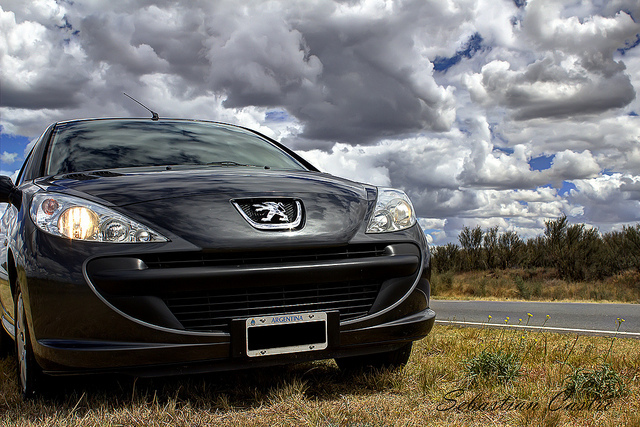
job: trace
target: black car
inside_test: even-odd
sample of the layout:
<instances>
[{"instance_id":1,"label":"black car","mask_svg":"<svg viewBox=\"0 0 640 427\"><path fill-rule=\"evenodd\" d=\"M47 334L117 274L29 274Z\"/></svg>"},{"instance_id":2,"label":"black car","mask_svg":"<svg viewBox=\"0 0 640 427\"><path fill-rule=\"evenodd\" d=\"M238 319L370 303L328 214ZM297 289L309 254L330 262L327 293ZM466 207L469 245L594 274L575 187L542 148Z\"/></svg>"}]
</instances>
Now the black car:
<instances>
[{"instance_id":1,"label":"black car","mask_svg":"<svg viewBox=\"0 0 640 427\"><path fill-rule=\"evenodd\" d=\"M335 358L340 368L401 365L407 362L413 342L430 333L436 315L429 307L430 252L409 200L402 191L357 183L325 174L279 143L248 129L216 122L153 118L149 119L87 119L54 123L39 137L14 183L6 176L0 177L0 202L8 203L0 227L0 287L2 323L0 344L6 350L15 344L20 384L25 397L37 392L45 376L116 372L144 376L206 372Z\"/></svg>"}]
</instances>

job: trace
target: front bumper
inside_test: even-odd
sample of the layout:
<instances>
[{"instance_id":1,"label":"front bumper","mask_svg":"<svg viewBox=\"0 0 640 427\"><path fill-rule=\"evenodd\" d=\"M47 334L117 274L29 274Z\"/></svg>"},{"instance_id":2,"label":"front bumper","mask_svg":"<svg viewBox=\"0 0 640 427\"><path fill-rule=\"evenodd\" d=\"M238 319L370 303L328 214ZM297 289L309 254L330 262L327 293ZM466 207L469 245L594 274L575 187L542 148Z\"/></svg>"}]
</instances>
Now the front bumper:
<instances>
[{"instance_id":1,"label":"front bumper","mask_svg":"<svg viewBox=\"0 0 640 427\"><path fill-rule=\"evenodd\" d=\"M40 356L40 363L45 359L44 372L53 375L59 375L115 372L140 376L149 376L202 373L261 367L340 357L356 356L394 350L411 341L417 340L427 335L434 325L435 314L430 308L387 324L373 326L347 331L340 331L336 341L325 350L251 358L240 352L234 355L232 339L222 342L181 344L171 343L124 343L100 341L86 341L44 340L38 341L36 353Z\"/></svg>"},{"instance_id":2,"label":"front bumper","mask_svg":"<svg viewBox=\"0 0 640 427\"><path fill-rule=\"evenodd\" d=\"M121 246L106 253L103 246L68 241L65 249L60 247L60 239L36 232L32 236L32 251L25 253L22 265L23 291L36 359L46 373L56 375L113 372L147 375L195 373L274 365L330 358L364 355L394 350L427 335L433 326L436 314L429 308L429 255L420 229L416 227L404 233L396 233L394 242L387 242L380 236L353 241L338 256L333 248L281 249L276 257L225 251L207 252L183 242L146 245L142 254L139 246ZM233 329L232 324L239 319L272 314L288 314L302 312L325 312L330 314L331 326L328 348L322 350L249 358L242 350L242 332ZM211 309L222 297L233 298L222 305L231 313L224 316L206 316L194 320L194 314ZM344 302L353 290L358 290L358 301L364 300L364 305ZM271 296L265 305L256 301L252 295L258 292ZM313 298L299 288L312 289ZM362 251L363 247L372 245L376 250ZM190 255L205 254L197 260ZM292 253L296 261L286 259Z\"/></svg>"}]
</instances>

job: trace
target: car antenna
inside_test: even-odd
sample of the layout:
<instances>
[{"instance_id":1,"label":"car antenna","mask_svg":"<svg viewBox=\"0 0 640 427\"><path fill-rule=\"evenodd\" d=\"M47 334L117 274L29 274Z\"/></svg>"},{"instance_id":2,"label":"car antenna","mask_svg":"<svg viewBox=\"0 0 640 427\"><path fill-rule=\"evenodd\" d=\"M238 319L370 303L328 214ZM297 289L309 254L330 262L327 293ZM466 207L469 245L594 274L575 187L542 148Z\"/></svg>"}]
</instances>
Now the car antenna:
<instances>
[{"instance_id":1,"label":"car antenna","mask_svg":"<svg viewBox=\"0 0 640 427\"><path fill-rule=\"evenodd\" d=\"M143 107L151 113L152 113L152 120L156 121L159 120L159 114L153 111L149 108L134 98L127 94L128 93L123 92L123 94L137 103Z\"/></svg>"}]
</instances>

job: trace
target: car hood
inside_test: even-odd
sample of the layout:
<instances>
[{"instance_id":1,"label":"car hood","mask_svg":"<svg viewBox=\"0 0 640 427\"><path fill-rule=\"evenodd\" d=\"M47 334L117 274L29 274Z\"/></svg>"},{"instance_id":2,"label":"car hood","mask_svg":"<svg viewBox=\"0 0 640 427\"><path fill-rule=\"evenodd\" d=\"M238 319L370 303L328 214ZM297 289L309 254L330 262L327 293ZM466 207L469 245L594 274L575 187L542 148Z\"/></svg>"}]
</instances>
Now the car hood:
<instances>
[{"instance_id":1,"label":"car hood","mask_svg":"<svg viewBox=\"0 0 640 427\"><path fill-rule=\"evenodd\" d=\"M372 187L317 172L258 170L239 168L224 170L211 168L207 169L122 173L108 172L66 175L40 183L47 189L89 199L110 207L154 229L172 240L183 239L203 249L215 249L275 247L285 248L298 246L302 244L331 245L348 243L359 230L363 229L365 221L375 204L376 189ZM297 231L267 231L254 229L232 204L231 200L244 198L293 198L301 201L305 211L305 226Z\"/></svg>"}]
</instances>

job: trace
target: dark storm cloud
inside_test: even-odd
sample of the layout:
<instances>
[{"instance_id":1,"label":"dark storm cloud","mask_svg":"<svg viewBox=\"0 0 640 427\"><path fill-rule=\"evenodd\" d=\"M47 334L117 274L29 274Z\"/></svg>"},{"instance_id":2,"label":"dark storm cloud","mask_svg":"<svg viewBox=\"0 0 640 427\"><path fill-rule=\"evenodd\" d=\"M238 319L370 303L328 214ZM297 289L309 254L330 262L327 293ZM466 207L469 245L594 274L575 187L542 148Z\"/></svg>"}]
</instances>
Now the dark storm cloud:
<instances>
[{"instance_id":1,"label":"dark storm cloud","mask_svg":"<svg viewBox=\"0 0 640 427\"><path fill-rule=\"evenodd\" d=\"M205 77L212 65L204 54L204 43L206 36L204 28L206 17L200 8L191 8L184 4L175 4L173 8L168 10L163 10L156 7L146 9L136 20L135 27L131 35L131 44L135 46L146 45L151 47L158 57L166 61L166 73L179 76L186 82L182 91L186 90L186 86L190 86L193 91L187 91L186 96L191 96L194 92L203 90Z\"/></svg>"},{"instance_id":2,"label":"dark storm cloud","mask_svg":"<svg viewBox=\"0 0 640 427\"><path fill-rule=\"evenodd\" d=\"M422 47L413 29L430 19L422 2L407 2L392 12L383 10L365 14L338 10L337 3L323 2L305 8L285 3L270 3L268 7L240 7L234 2L196 2L186 7L177 5L166 8L142 4L142 8L131 7L125 14L120 5L106 12L64 17L70 27L79 29L77 40L93 69L100 69L105 81L135 84L146 75L161 74L178 77L171 81L171 94L186 97L204 93L224 95L224 107L237 108L260 106L284 108L305 126L298 139L308 141L305 146L326 146L322 141L373 144L382 137L396 137L420 130L449 130L455 115L452 92L434 82L431 64L421 51ZM359 2L346 2L349 6L357 7Z\"/></svg>"},{"instance_id":3,"label":"dark storm cloud","mask_svg":"<svg viewBox=\"0 0 640 427\"><path fill-rule=\"evenodd\" d=\"M610 110L625 107L635 99L636 93L629 76L625 71L625 65L612 60L598 62L593 57L585 55L581 60L574 60L569 56L555 54L549 55L529 65L523 73L508 69L508 64L496 61L483 67L481 83L483 89L482 93L471 93L477 101L488 104L494 104L508 107L512 112L515 119L522 120L553 117L562 118L588 114L597 114Z\"/></svg>"},{"instance_id":4,"label":"dark storm cloud","mask_svg":"<svg viewBox=\"0 0 640 427\"><path fill-rule=\"evenodd\" d=\"M602 52L596 53L584 53L580 60L576 62L574 70L568 70L557 63L549 57L530 66L524 74L522 80L514 83L513 87L506 90L505 97L508 104L515 108L515 119L524 120L539 117L555 117L560 118L582 114L595 114L609 110L621 108L627 105L635 99L635 92L629 75L625 73L626 68L623 63L614 61L610 58L603 57ZM546 84L558 84L557 89L562 89L560 85L571 87L564 97L556 94L545 94L543 87L536 93L529 89L537 85L542 86Z\"/></svg>"},{"instance_id":5,"label":"dark storm cloud","mask_svg":"<svg viewBox=\"0 0 640 427\"><path fill-rule=\"evenodd\" d=\"M621 184L620 189L626 197L632 200L640 201L640 181L632 180L628 178L621 179Z\"/></svg>"},{"instance_id":6,"label":"dark storm cloud","mask_svg":"<svg viewBox=\"0 0 640 427\"><path fill-rule=\"evenodd\" d=\"M129 17L119 15L113 19L109 16L99 16L93 15L82 19L80 26L81 44L90 59L98 64L107 64L111 67L121 67L127 72L135 76L164 71L167 65L165 61L159 57L152 47L146 44L131 44L131 36L136 25Z\"/></svg>"},{"instance_id":7,"label":"dark storm cloud","mask_svg":"<svg viewBox=\"0 0 640 427\"><path fill-rule=\"evenodd\" d=\"M306 125L302 136L311 139L342 141L364 144L375 142L381 138L397 136L426 129L447 130L450 125L443 116L447 109L446 96L441 97L437 90L424 96L420 94L412 81L411 70L393 70L392 64L381 63L371 56L371 46L356 44L345 49L339 34L308 35L307 41L322 63L324 69L321 81L323 87L315 102L307 102L308 98L304 96L295 96L289 108ZM371 44L376 44L377 40L371 40Z\"/></svg>"},{"instance_id":8,"label":"dark storm cloud","mask_svg":"<svg viewBox=\"0 0 640 427\"><path fill-rule=\"evenodd\" d=\"M212 23L208 23L209 31L213 34L206 40L207 50L206 55L212 65L208 77L208 81L212 90L224 93L227 97L225 106L231 107L287 105L287 96L292 96L305 87L315 86L322 71L322 65L316 56L310 54L301 33L292 27L279 16L262 14L258 16L246 15L238 16L227 21L223 29Z\"/></svg>"},{"instance_id":9,"label":"dark storm cloud","mask_svg":"<svg viewBox=\"0 0 640 427\"><path fill-rule=\"evenodd\" d=\"M43 79L27 87L19 87L11 82L3 83L0 89L0 106L3 107L27 109L57 108L72 108L80 106L80 100L75 90L87 81L62 82L55 79Z\"/></svg>"},{"instance_id":10,"label":"dark storm cloud","mask_svg":"<svg viewBox=\"0 0 640 427\"><path fill-rule=\"evenodd\" d=\"M383 10L371 15L342 16L335 3L323 2L324 8L314 13L314 4L302 9L280 7L239 11L235 8L221 20L210 14L212 20L208 21L207 56L212 65L209 80L212 91L223 91L227 95L226 107L264 106L282 106L305 125L300 137L310 140L324 140L366 144L373 143L382 137L397 136L423 129L448 130L454 117L452 93L434 82L431 63L420 52L420 45L413 30L425 16L411 10L422 2L408 2L397 6L393 14ZM215 12L228 12L224 7L216 7Z\"/></svg>"}]
</instances>

